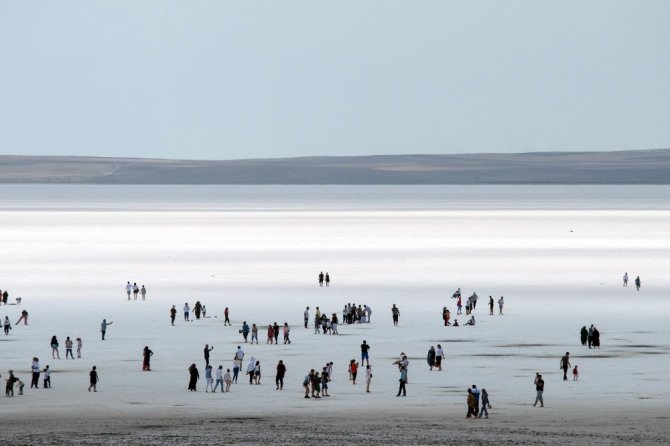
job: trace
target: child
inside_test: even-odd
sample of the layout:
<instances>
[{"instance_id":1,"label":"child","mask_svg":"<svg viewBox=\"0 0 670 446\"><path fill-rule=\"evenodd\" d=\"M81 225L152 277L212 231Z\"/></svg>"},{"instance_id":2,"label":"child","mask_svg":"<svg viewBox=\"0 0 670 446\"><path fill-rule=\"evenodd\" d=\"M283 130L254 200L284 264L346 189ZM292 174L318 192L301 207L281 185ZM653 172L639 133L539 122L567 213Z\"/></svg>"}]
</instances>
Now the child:
<instances>
[{"instance_id":1,"label":"child","mask_svg":"<svg viewBox=\"0 0 670 446\"><path fill-rule=\"evenodd\" d=\"M43 387L44 388L51 388L50 376L51 372L49 365L47 365L43 371L44 372Z\"/></svg>"},{"instance_id":2,"label":"child","mask_svg":"<svg viewBox=\"0 0 670 446\"><path fill-rule=\"evenodd\" d=\"M208 389L210 389L214 392L212 372L212 367L211 365L207 365L205 370L206 390L206 394L208 391Z\"/></svg>"},{"instance_id":3,"label":"child","mask_svg":"<svg viewBox=\"0 0 670 446\"><path fill-rule=\"evenodd\" d=\"M92 387L94 392L97 392L97 384L99 381L99 379L96 367L97 366L93 366L92 369L89 374L90 380L90 384L88 390L90 392Z\"/></svg>"},{"instance_id":4,"label":"child","mask_svg":"<svg viewBox=\"0 0 670 446\"><path fill-rule=\"evenodd\" d=\"M23 395L23 393L24 385L25 385L23 381L19 379L18 382L19 391L19 395Z\"/></svg>"},{"instance_id":5,"label":"child","mask_svg":"<svg viewBox=\"0 0 670 446\"><path fill-rule=\"evenodd\" d=\"M230 373L230 369L227 369L227 370L223 378L225 383L225 392L229 392L232 381L231 375Z\"/></svg>"},{"instance_id":6,"label":"child","mask_svg":"<svg viewBox=\"0 0 670 446\"><path fill-rule=\"evenodd\" d=\"M77 358L81 359L81 353L82 345L82 340L79 336L77 339L76 337L77 347Z\"/></svg>"},{"instance_id":7,"label":"child","mask_svg":"<svg viewBox=\"0 0 670 446\"><path fill-rule=\"evenodd\" d=\"M573 380L576 381L578 380L578 374L579 376L578 367L576 364L573 369Z\"/></svg>"}]
</instances>

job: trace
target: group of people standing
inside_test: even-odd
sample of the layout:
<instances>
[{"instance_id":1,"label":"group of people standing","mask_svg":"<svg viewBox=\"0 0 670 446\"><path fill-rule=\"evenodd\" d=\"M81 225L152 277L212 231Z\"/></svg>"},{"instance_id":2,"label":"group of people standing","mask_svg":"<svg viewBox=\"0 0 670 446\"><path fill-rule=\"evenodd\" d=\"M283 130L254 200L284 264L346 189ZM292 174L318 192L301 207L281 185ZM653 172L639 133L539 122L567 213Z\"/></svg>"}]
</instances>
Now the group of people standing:
<instances>
[{"instance_id":1,"label":"group of people standing","mask_svg":"<svg viewBox=\"0 0 670 446\"><path fill-rule=\"evenodd\" d=\"M326 287L329 287L330 283L330 276L328 272L324 275L323 271L321 271L318 276L318 282L320 287L324 287L324 282Z\"/></svg>"},{"instance_id":2,"label":"group of people standing","mask_svg":"<svg viewBox=\"0 0 670 446\"><path fill-rule=\"evenodd\" d=\"M138 300L138 294L141 294L142 300L145 300L146 296L146 289L144 285L140 287L135 283L132 284L128 281L125 287L128 299L131 300L131 293L133 296L134 300Z\"/></svg>"},{"instance_id":3,"label":"group of people standing","mask_svg":"<svg viewBox=\"0 0 670 446\"><path fill-rule=\"evenodd\" d=\"M588 349L595 348L600 348L600 333L598 329L592 324L587 330L586 326L583 326L580 332L580 336L581 344L584 346L588 345Z\"/></svg>"},{"instance_id":4,"label":"group of people standing","mask_svg":"<svg viewBox=\"0 0 670 446\"><path fill-rule=\"evenodd\" d=\"M60 345L56 335L53 335L50 342L50 346L52 350L52 359L60 359L59 347ZM65 345L66 359L74 359L73 352L74 341L68 336L65 341ZM76 340L77 350L77 358L81 359L81 354L83 343L81 338L77 337Z\"/></svg>"}]
</instances>

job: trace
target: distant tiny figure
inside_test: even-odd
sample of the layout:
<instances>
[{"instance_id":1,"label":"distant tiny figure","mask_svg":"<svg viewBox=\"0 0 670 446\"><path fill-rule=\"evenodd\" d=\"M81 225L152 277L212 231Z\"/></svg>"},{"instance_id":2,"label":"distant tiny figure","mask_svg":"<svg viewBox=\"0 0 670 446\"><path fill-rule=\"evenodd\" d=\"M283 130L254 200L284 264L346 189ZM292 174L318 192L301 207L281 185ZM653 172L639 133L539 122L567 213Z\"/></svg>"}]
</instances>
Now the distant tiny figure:
<instances>
[{"instance_id":1,"label":"distant tiny figure","mask_svg":"<svg viewBox=\"0 0 670 446\"><path fill-rule=\"evenodd\" d=\"M461 289L459 288L452 294L452 298L460 298L461 296Z\"/></svg>"},{"instance_id":2,"label":"distant tiny figure","mask_svg":"<svg viewBox=\"0 0 670 446\"><path fill-rule=\"evenodd\" d=\"M565 352L567 353L562 357L560 362L560 366L563 370L564 374L563 380L566 381L568 380L567 375L567 370L571 367L569 359L569 352Z\"/></svg>"},{"instance_id":3,"label":"distant tiny figure","mask_svg":"<svg viewBox=\"0 0 670 446\"><path fill-rule=\"evenodd\" d=\"M206 312L207 314L206 307L205 305L204 305L202 305L202 314L203 318L206 318Z\"/></svg>"},{"instance_id":4,"label":"distant tiny figure","mask_svg":"<svg viewBox=\"0 0 670 446\"><path fill-rule=\"evenodd\" d=\"M225 307L224 311L224 315L225 319L224 322L224 326L227 325L231 325L229 317L229 311L228 307Z\"/></svg>"},{"instance_id":5,"label":"distant tiny figure","mask_svg":"<svg viewBox=\"0 0 670 446\"><path fill-rule=\"evenodd\" d=\"M405 366L401 366L400 368L399 389L397 394L396 397L400 397L402 392L402 396L404 397L406 396L406 392L407 372Z\"/></svg>"},{"instance_id":6,"label":"distant tiny figure","mask_svg":"<svg viewBox=\"0 0 670 446\"><path fill-rule=\"evenodd\" d=\"M77 358L79 359L81 358L81 354L83 343L81 338L79 337L76 338L77 346Z\"/></svg>"},{"instance_id":7,"label":"distant tiny figure","mask_svg":"<svg viewBox=\"0 0 670 446\"><path fill-rule=\"evenodd\" d=\"M133 285L133 294L134 300L137 300L138 295L140 290L137 284L135 282Z\"/></svg>"},{"instance_id":8,"label":"distant tiny figure","mask_svg":"<svg viewBox=\"0 0 670 446\"><path fill-rule=\"evenodd\" d=\"M356 359L352 359L349 365L349 369L350 379L355 386L356 383L357 373L359 365L355 360Z\"/></svg>"},{"instance_id":9,"label":"distant tiny figure","mask_svg":"<svg viewBox=\"0 0 670 446\"><path fill-rule=\"evenodd\" d=\"M200 319L201 314L202 310L202 303L201 305L200 301L196 301L196 303L194 306L194 313L196 317L196 319Z\"/></svg>"},{"instance_id":10,"label":"distant tiny figure","mask_svg":"<svg viewBox=\"0 0 670 446\"><path fill-rule=\"evenodd\" d=\"M290 335L290 328L286 322L285 321L283 328L284 344L291 344Z\"/></svg>"},{"instance_id":11,"label":"distant tiny figure","mask_svg":"<svg viewBox=\"0 0 670 446\"><path fill-rule=\"evenodd\" d=\"M467 401L466 399L468 411L467 412L466 418L469 418L473 416L476 418L478 414L477 415L476 406L476 399L473 393L471 388L468 388L467 391Z\"/></svg>"},{"instance_id":12,"label":"distant tiny figure","mask_svg":"<svg viewBox=\"0 0 670 446\"><path fill-rule=\"evenodd\" d=\"M307 328L308 328L309 316L309 306L305 308L304 315L304 327Z\"/></svg>"},{"instance_id":13,"label":"distant tiny figure","mask_svg":"<svg viewBox=\"0 0 670 446\"><path fill-rule=\"evenodd\" d=\"M436 354L436 352L434 346L431 346L428 352L427 357L427 362L430 370L432 371L435 364Z\"/></svg>"},{"instance_id":14,"label":"distant tiny figure","mask_svg":"<svg viewBox=\"0 0 670 446\"><path fill-rule=\"evenodd\" d=\"M66 353L66 359L68 359L68 355L70 359L74 359L72 348L73 348L73 342L69 336L66 339L65 343Z\"/></svg>"},{"instance_id":15,"label":"distant tiny figure","mask_svg":"<svg viewBox=\"0 0 670 446\"><path fill-rule=\"evenodd\" d=\"M21 311L21 316L15 325L19 325L19 324L22 320L24 321L24 325L27 325L28 323L28 313L25 309Z\"/></svg>"},{"instance_id":16,"label":"distant tiny figure","mask_svg":"<svg viewBox=\"0 0 670 446\"><path fill-rule=\"evenodd\" d=\"M370 387L372 376L371 368L369 364L366 367L366 393L370 393Z\"/></svg>"},{"instance_id":17,"label":"distant tiny figure","mask_svg":"<svg viewBox=\"0 0 670 446\"><path fill-rule=\"evenodd\" d=\"M150 364L150 359L152 355L153 357L153 352L150 350L148 346L145 346L143 350L143 365L142 370L145 371L151 371Z\"/></svg>"},{"instance_id":18,"label":"distant tiny figure","mask_svg":"<svg viewBox=\"0 0 670 446\"><path fill-rule=\"evenodd\" d=\"M457 315L461 315L462 313L462 300L460 296L460 294L457 299L457 304L456 302L457 310Z\"/></svg>"},{"instance_id":19,"label":"distant tiny figure","mask_svg":"<svg viewBox=\"0 0 670 446\"><path fill-rule=\"evenodd\" d=\"M212 366L208 364L205 368L206 393L210 390L214 391L214 382L212 374Z\"/></svg>"},{"instance_id":20,"label":"distant tiny figure","mask_svg":"<svg viewBox=\"0 0 670 446\"><path fill-rule=\"evenodd\" d=\"M319 286L323 286L324 279L324 275L323 272L320 272L319 276L318 274L318 280Z\"/></svg>"},{"instance_id":21,"label":"distant tiny figure","mask_svg":"<svg viewBox=\"0 0 670 446\"><path fill-rule=\"evenodd\" d=\"M257 345L258 343L258 328L256 324L254 323L252 324L251 333L251 344L255 343L254 342L255 339L256 343Z\"/></svg>"},{"instance_id":22,"label":"distant tiny figure","mask_svg":"<svg viewBox=\"0 0 670 446\"><path fill-rule=\"evenodd\" d=\"M113 321L107 322L104 318L101 324L101 330L102 340L105 340L106 331L108 326L113 324Z\"/></svg>"},{"instance_id":23,"label":"distant tiny figure","mask_svg":"<svg viewBox=\"0 0 670 446\"><path fill-rule=\"evenodd\" d=\"M459 324L457 319L455 319L453 325L453 327L459 327Z\"/></svg>"},{"instance_id":24,"label":"distant tiny figure","mask_svg":"<svg viewBox=\"0 0 670 446\"><path fill-rule=\"evenodd\" d=\"M328 271L325 276L325 281L326 287L329 287L330 281L330 277Z\"/></svg>"},{"instance_id":25,"label":"distant tiny figure","mask_svg":"<svg viewBox=\"0 0 670 446\"><path fill-rule=\"evenodd\" d=\"M131 300L131 294L133 290L133 286L131 285L129 281L128 281L126 286L126 290L128 298L128 300Z\"/></svg>"},{"instance_id":26,"label":"distant tiny figure","mask_svg":"<svg viewBox=\"0 0 670 446\"><path fill-rule=\"evenodd\" d=\"M216 372L216 382L213 390L214 394L219 386L221 387L221 392L225 392L224 386L223 369L221 365L220 364Z\"/></svg>"},{"instance_id":27,"label":"distant tiny figure","mask_svg":"<svg viewBox=\"0 0 670 446\"><path fill-rule=\"evenodd\" d=\"M51 373L51 370L49 365L47 365L43 371L44 373L43 384L43 388L51 388L51 381L50 377ZM32 384L31 387L32 389Z\"/></svg>"},{"instance_id":28,"label":"distant tiny figure","mask_svg":"<svg viewBox=\"0 0 670 446\"><path fill-rule=\"evenodd\" d=\"M4 331L5 335L8 335L11 329L12 329L11 322L8 316L5 316L3 327L4 327Z\"/></svg>"},{"instance_id":29,"label":"distant tiny figure","mask_svg":"<svg viewBox=\"0 0 670 446\"><path fill-rule=\"evenodd\" d=\"M141 288L140 293L142 297L142 300L145 300L146 296L146 289L144 285L142 285Z\"/></svg>"},{"instance_id":30,"label":"distant tiny figure","mask_svg":"<svg viewBox=\"0 0 670 446\"><path fill-rule=\"evenodd\" d=\"M537 373L535 381L536 391L536 399L534 405L533 403L534 408L536 406L539 401L542 407L544 407L543 400L544 380L542 379L542 375L538 374Z\"/></svg>"},{"instance_id":31,"label":"distant tiny figure","mask_svg":"<svg viewBox=\"0 0 670 446\"><path fill-rule=\"evenodd\" d=\"M274 338L274 328L270 323L267 327L267 333L266 344L273 344Z\"/></svg>"},{"instance_id":32,"label":"distant tiny figure","mask_svg":"<svg viewBox=\"0 0 670 446\"><path fill-rule=\"evenodd\" d=\"M60 359L58 347L59 347L59 343L56 336L55 335L51 337L50 345L52 349L52 359Z\"/></svg>"},{"instance_id":33,"label":"distant tiny figure","mask_svg":"<svg viewBox=\"0 0 670 446\"><path fill-rule=\"evenodd\" d=\"M573 381L577 381L578 380L579 370L578 372L578 367L576 364L573 369Z\"/></svg>"},{"instance_id":34,"label":"distant tiny figure","mask_svg":"<svg viewBox=\"0 0 670 446\"><path fill-rule=\"evenodd\" d=\"M504 299L502 295L498 301L499 311L499 315L503 315L503 313Z\"/></svg>"},{"instance_id":35,"label":"distant tiny figure","mask_svg":"<svg viewBox=\"0 0 670 446\"><path fill-rule=\"evenodd\" d=\"M474 326L476 322L475 320L475 316L473 314L470 319L467 321L465 325L468 326Z\"/></svg>"},{"instance_id":36,"label":"distant tiny figure","mask_svg":"<svg viewBox=\"0 0 670 446\"><path fill-rule=\"evenodd\" d=\"M276 368L276 390L283 390L283 382L286 370L286 368L282 360L279 360L278 364Z\"/></svg>"},{"instance_id":37,"label":"distant tiny figure","mask_svg":"<svg viewBox=\"0 0 670 446\"><path fill-rule=\"evenodd\" d=\"M628 274L626 271L623 277L623 286L626 287L627 287L628 283Z\"/></svg>"},{"instance_id":38,"label":"distant tiny figure","mask_svg":"<svg viewBox=\"0 0 670 446\"><path fill-rule=\"evenodd\" d=\"M587 336L588 348L590 349L592 348L593 340L593 335L594 325L592 324L589 328L587 332Z\"/></svg>"},{"instance_id":39,"label":"distant tiny figure","mask_svg":"<svg viewBox=\"0 0 670 446\"><path fill-rule=\"evenodd\" d=\"M248 337L250 330L249 326L246 321L243 321L242 329L238 332L241 333L243 336L245 344L246 343L248 342Z\"/></svg>"},{"instance_id":40,"label":"distant tiny figure","mask_svg":"<svg viewBox=\"0 0 670 446\"><path fill-rule=\"evenodd\" d=\"M209 366L210 354L210 352L214 349L214 345L210 348L208 344L206 344L203 351L204 357L206 363L206 367Z\"/></svg>"},{"instance_id":41,"label":"distant tiny figure","mask_svg":"<svg viewBox=\"0 0 670 446\"><path fill-rule=\"evenodd\" d=\"M198 390L196 388L197 382L199 378L199 373L195 364L194 362L188 369L189 375L189 379L188 390L190 391L194 391Z\"/></svg>"},{"instance_id":42,"label":"distant tiny figure","mask_svg":"<svg viewBox=\"0 0 670 446\"><path fill-rule=\"evenodd\" d=\"M637 276L635 280L635 284L638 292L641 286L641 281L639 276Z\"/></svg>"},{"instance_id":43,"label":"distant tiny figure","mask_svg":"<svg viewBox=\"0 0 670 446\"><path fill-rule=\"evenodd\" d=\"M39 361L37 357L33 357L32 360L31 369L32 375L31 388L39 388L40 368Z\"/></svg>"},{"instance_id":44,"label":"distant tiny figure","mask_svg":"<svg viewBox=\"0 0 670 446\"><path fill-rule=\"evenodd\" d=\"M9 397L13 397L14 395L14 385L19 379L14 376L13 371L14 370L9 370L9 376L6 381L6 396Z\"/></svg>"},{"instance_id":45,"label":"distant tiny figure","mask_svg":"<svg viewBox=\"0 0 670 446\"><path fill-rule=\"evenodd\" d=\"M174 324L176 317L177 312L176 307L174 304L170 310L170 313L171 325L174 326Z\"/></svg>"},{"instance_id":46,"label":"distant tiny figure","mask_svg":"<svg viewBox=\"0 0 670 446\"><path fill-rule=\"evenodd\" d=\"M399 314L400 314L399 310L394 303L392 306L392 314L393 322L394 326L398 326L399 318Z\"/></svg>"},{"instance_id":47,"label":"distant tiny figure","mask_svg":"<svg viewBox=\"0 0 670 446\"><path fill-rule=\"evenodd\" d=\"M25 386L24 382L23 381L19 379L17 383L19 390L19 395L23 395L24 386Z\"/></svg>"},{"instance_id":48,"label":"distant tiny figure","mask_svg":"<svg viewBox=\"0 0 670 446\"><path fill-rule=\"evenodd\" d=\"M481 395L481 409L479 413L479 418L481 418L483 414L484 416L485 414L485 418L488 418L488 409L493 408L490 404L489 397L487 392L486 389L482 388Z\"/></svg>"},{"instance_id":49,"label":"distant tiny figure","mask_svg":"<svg viewBox=\"0 0 670 446\"><path fill-rule=\"evenodd\" d=\"M361 347L361 364L366 363L369 365L369 351L370 347L369 344L367 344L366 340L363 340L363 342L360 347Z\"/></svg>"},{"instance_id":50,"label":"distant tiny figure","mask_svg":"<svg viewBox=\"0 0 670 446\"><path fill-rule=\"evenodd\" d=\"M225 373L223 378L226 386L225 387L225 392L229 392L232 381L232 379L230 373L230 369L227 369L226 373Z\"/></svg>"},{"instance_id":51,"label":"distant tiny figure","mask_svg":"<svg viewBox=\"0 0 670 446\"><path fill-rule=\"evenodd\" d=\"M593 329L592 338L592 344L593 348L597 348L600 349L600 333L596 327L594 325Z\"/></svg>"},{"instance_id":52,"label":"distant tiny figure","mask_svg":"<svg viewBox=\"0 0 670 446\"><path fill-rule=\"evenodd\" d=\"M440 344L437 344L436 354L435 361L435 365L438 369L438 371L442 371L442 363L444 358L445 360L445 355L443 350Z\"/></svg>"},{"instance_id":53,"label":"distant tiny figure","mask_svg":"<svg viewBox=\"0 0 670 446\"><path fill-rule=\"evenodd\" d=\"M93 366L91 371L89 373L89 380L90 384L88 390L90 392L92 388L94 392L97 392L97 383L99 382L99 378L96 366Z\"/></svg>"},{"instance_id":54,"label":"distant tiny figure","mask_svg":"<svg viewBox=\"0 0 670 446\"><path fill-rule=\"evenodd\" d=\"M489 301L490 315L494 315L494 300L492 296L490 294L489 298Z\"/></svg>"},{"instance_id":55,"label":"distant tiny figure","mask_svg":"<svg viewBox=\"0 0 670 446\"><path fill-rule=\"evenodd\" d=\"M184 318L185 321L189 321L190 308L188 304L189 303L185 303L183 308Z\"/></svg>"},{"instance_id":56,"label":"distant tiny figure","mask_svg":"<svg viewBox=\"0 0 670 446\"><path fill-rule=\"evenodd\" d=\"M588 331L586 327L587 326L583 326L580 332L580 340L582 345L584 346L587 344L588 336Z\"/></svg>"}]
</instances>

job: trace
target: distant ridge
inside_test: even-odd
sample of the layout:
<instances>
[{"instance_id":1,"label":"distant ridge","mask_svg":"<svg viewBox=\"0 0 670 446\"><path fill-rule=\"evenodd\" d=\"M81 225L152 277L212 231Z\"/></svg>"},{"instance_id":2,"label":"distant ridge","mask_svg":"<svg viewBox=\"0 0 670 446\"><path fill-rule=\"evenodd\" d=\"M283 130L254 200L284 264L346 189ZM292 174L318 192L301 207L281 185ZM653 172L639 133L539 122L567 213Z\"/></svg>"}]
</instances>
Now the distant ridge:
<instances>
[{"instance_id":1,"label":"distant ridge","mask_svg":"<svg viewBox=\"0 0 670 446\"><path fill-rule=\"evenodd\" d=\"M278 184L306 185L319 184L380 185L471 184L670 184L670 149L601 152L541 152L506 154L398 155L310 157L219 161L78 157L28 156L0 156L0 183L110 184L211 184L249 185Z\"/></svg>"}]
</instances>

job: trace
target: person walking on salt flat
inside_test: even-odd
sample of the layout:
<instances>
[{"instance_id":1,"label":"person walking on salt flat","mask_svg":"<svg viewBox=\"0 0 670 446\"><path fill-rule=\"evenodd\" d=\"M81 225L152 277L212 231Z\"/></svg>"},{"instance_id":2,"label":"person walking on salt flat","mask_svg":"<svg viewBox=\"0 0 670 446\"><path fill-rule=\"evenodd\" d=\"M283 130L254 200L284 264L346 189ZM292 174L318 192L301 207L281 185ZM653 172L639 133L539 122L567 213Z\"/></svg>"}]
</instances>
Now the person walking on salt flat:
<instances>
[{"instance_id":1,"label":"person walking on salt flat","mask_svg":"<svg viewBox=\"0 0 670 446\"><path fill-rule=\"evenodd\" d=\"M309 306L307 306L305 310L303 316L304 314L304 327L307 328L308 328L309 316Z\"/></svg>"},{"instance_id":2,"label":"person walking on salt flat","mask_svg":"<svg viewBox=\"0 0 670 446\"><path fill-rule=\"evenodd\" d=\"M140 290L137 284L135 283L133 283L133 294L134 300L137 300L138 294Z\"/></svg>"},{"instance_id":3,"label":"person walking on salt flat","mask_svg":"<svg viewBox=\"0 0 670 446\"><path fill-rule=\"evenodd\" d=\"M131 294L133 290L133 286L131 285L129 281L128 281L126 286L126 290L128 298L128 300L131 300Z\"/></svg>"},{"instance_id":4,"label":"person walking on salt flat","mask_svg":"<svg viewBox=\"0 0 670 446\"><path fill-rule=\"evenodd\" d=\"M540 407L544 407L543 400L544 380L542 379L542 375L538 374L537 373L535 381L536 391L536 399L534 405L533 403L534 408L536 406L539 401L541 405Z\"/></svg>"},{"instance_id":5,"label":"person walking on salt flat","mask_svg":"<svg viewBox=\"0 0 670 446\"><path fill-rule=\"evenodd\" d=\"M641 286L641 281L639 276L637 276L635 280L635 284L638 292Z\"/></svg>"},{"instance_id":6,"label":"person walking on salt flat","mask_svg":"<svg viewBox=\"0 0 670 446\"><path fill-rule=\"evenodd\" d=\"M189 379L188 390L191 391L197 391L196 386L197 386L197 382L199 379L199 372L194 362L188 369L189 375Z\"/></svg>"},{"instance_id":7,"label":"person walking on salt flat","mask_svg":"<svg viewBox=\"0 0 670 446\"><path fill-rule=\"evenodd\" d=\"M398 326L399 318L399 313L400 315L399 309L395 306L397 305L393 304L391 309L392 313L393 322L394 326Z\"/></svg>"},{"instance_id":8,"label":"person walking on salt flat","mask_svg":"<svg viewBox=\"0 0 670 446\"><path fill-rule=\"evenodd\" d=\"M623 276L623 286L626 287L627 287L628 281L628 274L626 271L625 274Z\"/></svg>"},{"instance_id":9,"label":"person walking on salt flat","mask_svg":"<svg viewBox=\"0 0 670 446\"><path fill-rule=\"evenodd\" d=\"M368 365L366 367L366 393L370 393L370 388L372 376L371 367L372 366Z\"/></svg>"},{"instance_id":10,"label":"person walking on salt flat","mask_svg":"<svg viewBox=\"0 0 670 446\"><path fill-rule=\"evenodd\" d=\"M224 392L223 371L222 367L220 364L218 368L216 371L216 382L213 391L215 393L217 388L221 385L221 392Z\"/></svg>"},{"instance_id":11,"label":"person walking on salt flat","mask_svg":"<svg viewBox=\"0 0 670 446\"><path fill-rule=\"evenodd\" d=\"M494 300L490 294L489 299L489 301L490 315L494 315Z\"/></svg>"},{"instance_id":12,"label":"person walking on salt flat","mask_svg":"<svg viewBox=\"0 0 670 446\"><path fill-rule=\"evenodd\" d=\"M323 285L324 280L324 276L323 272L319 272L321 273L318 276L318 282L320 287L324 286Z\"/></svg>"},{"instance_id":13,"label":"person walking on salt flat","mask_svg":"<svg viewBox=\"0 0 670 446\"><path fill-rule=\"evenodd\" d=\"M142 370L145 371L151 371L150 364L150 360L153 355L153 351L150 350L148 346L145 346L143 350L143 365Z\"/></svg>"},{"instance_id":14,"label":"person walking on salt flat","mask_svg":"<svg viewBox=\"0 0 670 446\"><path fill-rule=\"evenodd\" d=\"M503 315L503 313L504 299L502 295L498 301L499 311L499 315Z\"/></svg>"},{"instance_id":15,"label":"person walking on salt flat","mask_svg":"<svg viewBox=\"0 0 670 446\"><path fill-rule=\"evenodd\" d=\"M566 381L568 380L567 376L567 372L570 367L571 367L569 359L569 352L566 352L564 356L562 357L560 362L560 366L563 370L564 375L563 380Z\"/></svg>"},{"instance_id":16,"label":"person walking on salt flat","mask_svg":"<svg viewBox=\"0 0 670 446\"><path fill-rule=\"evenodd\" d=\"M177 310L175 305L174 304L170 310L170 313L171 325L174 326L174 324L176 317Z\"/></svg>"},{"instance_id":17,"label":"person walking on salt flat","mask_svg":"<svg viewBox=\"0 0 670 446\"><path fill-rule=\"evenodd\" d=\"M325 276L325 283L326 287L329 287L330 281L331 281L330 278L328 271Z\"/></svg>"},{"instance_id":18,"label":"person walking on salt flat","mask_svg":"<svg viewBox=\"0 0 670 446\"><path fill-rule=\"evenodd\" d=\"M205 369L206 392L207 393L210 388L213 392L214 390L214 383L212 375L212 367L211 365L207 365Z\"/></svg>"},{"instance_id":19,"label":"person walking on salt flat","mask_svg":"<svg viewBox=\"0 0 670 446\"><path fill-rule=\"evenodd\" d=\"M77 358L80 359L83 345L82 339L79 337L76 338L77 346Z\"/></svg>"},{"instance_id":20,"label":"person walking on salt flat","mask_svg":"<svg viewBox=\"0 0 670 446\"><path fill-rule=\"evenodd\" d=\"M435 361L435 367L437 367L439 371L442 371L442 363L445 356L444 352L440 344L437 344L436 354Z\"/></svg>"},{"instance_id":21,"label":"person walking on salt flat","mask_svg":"<svg viewBox=\"0 0 670 446\"><path fill-rule=\"evenodd\" d=\"M90 392L92 388L94 392L97 392L97 385L99 381L99 378L96 366L93 366L91 371L89 373L89 380L90 386L89 384L88 391Z\"/></svg>"},{"instance_id":22,"label":"person walking on salt flat","mask_svg":"<svg viewBox=\"0 0 670 446\"><path fill-rule=\"evenodd\" d=\"M185 303L183 308L184 318L185 321L189 321L190 308L188 304L189 303Z\"/></svg>"},{"instance_id":23,"label":"person walking on salt flat","mask_svg":"<svg viewBox=\"0 0 670 446\"><path fill-rule=\"evenodd\" d=\"M140 293L142 297L142 300L145 300L146 296L146 289L144 285L142 285L141 288Z\"/></svg>"}]
</instances>

